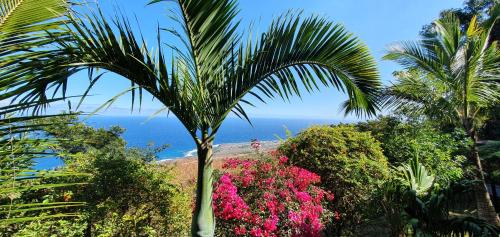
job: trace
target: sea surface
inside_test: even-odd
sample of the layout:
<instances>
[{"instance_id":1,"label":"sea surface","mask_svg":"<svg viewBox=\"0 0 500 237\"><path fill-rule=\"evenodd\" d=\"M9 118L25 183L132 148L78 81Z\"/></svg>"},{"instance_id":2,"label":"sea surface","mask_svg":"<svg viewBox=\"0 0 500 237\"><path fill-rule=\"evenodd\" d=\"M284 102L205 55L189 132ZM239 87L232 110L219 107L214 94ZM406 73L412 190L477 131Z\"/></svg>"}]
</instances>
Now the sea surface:
<instances>
[{"instance_id":1,"label":"sea surface","mask_svg":"<svg viewBox=\"0 0 500 237\"><path fill-rule=\"evenodd\" d=\"M123 136L129 147L145 147L151 143L158 146L168 144L168 148L159 154L160 159L177 159L194 154L195 150L195 144L191 137L181 123L175 117L156 117L152 119L146 117L132 116L128 117L122 116L93 116L82 121L88 125L97 128L109 128L116 125L125 129ZM289 119L257 118L251 119L252 126L247 121L237 118L227 118L221 127L215 139L214 144L250 142L253 138L263 141L277 140L279 137L286 138L286 128L295 134L310 126L318 124L335 124L342 121L337 120L315 119ZM36 169L48 169L63 165L62 161L56 158L37 159Z\"/></svg>"}]
</instances>

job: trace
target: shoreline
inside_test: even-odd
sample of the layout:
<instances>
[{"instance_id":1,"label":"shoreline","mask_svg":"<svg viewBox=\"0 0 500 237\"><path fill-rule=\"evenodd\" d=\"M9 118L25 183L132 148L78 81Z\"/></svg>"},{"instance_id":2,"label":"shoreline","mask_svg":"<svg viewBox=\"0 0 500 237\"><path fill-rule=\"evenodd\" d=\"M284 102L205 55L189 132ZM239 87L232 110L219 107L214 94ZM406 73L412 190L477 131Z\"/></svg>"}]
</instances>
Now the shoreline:
<instances>
[{"instance_id":1,"label":"shoreline","mask_svg":"<svg viewBox=\"0 0 500 237\"><path fill-rule=\"evenodd\" d=\"M218 144L214 145L213 152L214 159L219 159L223 158L236 157L249 155L255 152L251 146L251 142L241 142L239 143L226 143ZM174 163L180 161L187 160L196 159L196 150L193 150L186 153L194 155L188 155L181 157L171 157L160 160L156 160L158 164L167 164ZM269 141L260 141L261 146L260 149L262 151L269 151L275 149L279 146L280 142L279 140L273 140Z\"/></svg>"}]
</instances>

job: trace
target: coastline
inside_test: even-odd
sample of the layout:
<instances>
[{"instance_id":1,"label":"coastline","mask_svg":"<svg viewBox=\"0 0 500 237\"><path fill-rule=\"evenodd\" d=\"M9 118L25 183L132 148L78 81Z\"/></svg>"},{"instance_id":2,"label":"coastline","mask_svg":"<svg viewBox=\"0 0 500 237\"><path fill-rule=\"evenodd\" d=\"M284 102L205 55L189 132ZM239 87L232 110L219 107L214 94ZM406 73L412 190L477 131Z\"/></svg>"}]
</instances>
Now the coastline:
<instances>
[{"instance_id":1,"label":"coastline","mask_svg":"<svg viewBox=\"0 0 500 237\"><path fill-rule=\"evenodd\" d=\"M219 159L223 158L236 157L251 155L254 151L251 146L251 142L242 142L240 143L228 143L218 144L214 145L213 152L214 159ZM156 161L159 164L168 164L185 161L189 160L196 159L196 150L193 150L186 153L187 155L183 157L177 157L164 159ZM275 140L269 141L259 141L261 145L260 150L263 151L268 151L276 149L279 145L281 141Z\"/></svg>"},{"instance_id":2,"label":"coastline","mask_svg":"<svg viewBox=\"0 0 500 237\"><path fill-rule=\"evenodd\" d=\"M186 188L192 188L197 176L197 168L198 161L196 156L187 156L183 157L171 158L157 161L158 166L165 166L172 170L175 178L175 182ZM214 169L221 169L224 163L227 158L240 158L242 159L249 158L255 155L255 151L251 148L251 142L244 142L240 143L224 143L214 147L213 163L212 165ZM260 141L261 146L259 150L263 152L271 151L277 149L280 143L277 139L272 141Z\"/></svg>"}]
</instances>

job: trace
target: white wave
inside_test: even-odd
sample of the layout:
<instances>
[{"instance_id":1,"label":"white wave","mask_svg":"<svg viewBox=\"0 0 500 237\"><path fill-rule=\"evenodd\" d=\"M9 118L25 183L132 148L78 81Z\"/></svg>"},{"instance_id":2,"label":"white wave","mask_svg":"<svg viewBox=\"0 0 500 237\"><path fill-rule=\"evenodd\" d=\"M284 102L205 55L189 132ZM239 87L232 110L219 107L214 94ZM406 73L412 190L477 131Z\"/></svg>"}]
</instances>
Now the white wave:
<instances>
[{"instance_id":1,"label":"white wave","mask_svg":"<svg viewBox=\"0 0 500 237\"><path fill-rule=\"evenodd\" d=\"M188 157L195 156L195 155L197 151L197 149L192 149L194 150L191 150L187 152L184 153L184 157Z\"/></svg>"},{"instance_id":2,"label":"white wave","mask_svg":"<svg viewBox=\"0 0 500 237\"><path fill-rule=\"evenodd\" d=\"M159 158L158 160L152 161L158 164L161 164L163 162L171 161L175 159L165 158Z\"/></svg>"},{"instance_id":3,"label":"white wave","mask_svg":"<svg viewBox=\"0 0 500 237\"><path fill-rule=\"evenodd\" d=\"M184 157L191 157L196 155L197 151L197 149L192 149L194 150L191 150L187 152L184 153ZM220 146L222 144L217 144L213 145L213 148L216 148Z\"/></svg>"}]
</instances>

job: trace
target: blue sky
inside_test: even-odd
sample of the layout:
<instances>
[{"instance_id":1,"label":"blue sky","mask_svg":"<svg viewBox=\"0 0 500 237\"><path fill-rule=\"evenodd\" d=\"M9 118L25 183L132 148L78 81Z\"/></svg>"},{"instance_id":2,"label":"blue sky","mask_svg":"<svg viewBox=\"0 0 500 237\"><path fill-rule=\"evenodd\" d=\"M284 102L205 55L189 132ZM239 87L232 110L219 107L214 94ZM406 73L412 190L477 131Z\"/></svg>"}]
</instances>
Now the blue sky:
<instances>
[{"instance_id":1,"label":"blue sky","mask_svg":"<svg viewBox=\"0 0 500 237\"><path fill-rule=\"evenodd\" d=\"M360 38L367 44L377 61L384 84L388 84L392 79L392 72L399 69L395 63L380 60L387 46L391 43L403 40L416 40L422 25L432 22L438 15L441 10L449 8L458 8L462 6L462 0L420 0L416 1L400 0L240 0L240 17L243 21L242 27L254 22L254 32L264 31L273 18L290 9L303 10L305 15L314 14L326 17L334 22L343 24L348 30ZM266 104L257 103L257 108L248 108L247 111L251 117L292 118L311 118L340 119L344 118L343 113L339 112L339 105L347 97L333 89L322 88L321 92L316 92L312 94L304 94L302 98L294 98L289 102L284 102L278 99L270 101ZM139 21L132 20L138 26L148 42L154 43L156 26L167 27L169 23L166 19L168 9L172 4L162 3L146 6L147 0L100 0L106 15L112 15L117 7L133 20L135 16ZM113 74L107 74L103 80L98 83L92 91L93 96L87 98L82 109L88 113L115 95L129 87L130 83L125 79ZM125 96L120 99L109 109L99 113L111 115L130 115L130 96ZM70 88L70 94L81 94L89 83L86 74L80 74L71 79ZM149 115L162 106L157 102L151 101L151 97L146 96L143 102L143 108L142 115ZM59 105L52 109L60 109Z\"/></svg>"}]
</instances>

